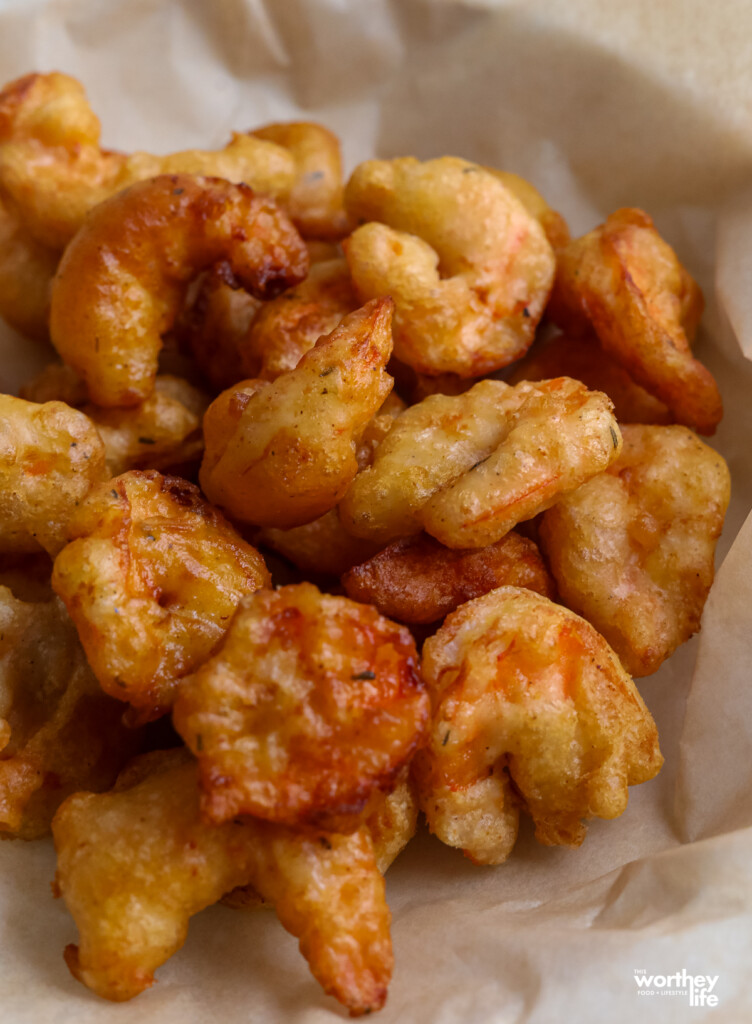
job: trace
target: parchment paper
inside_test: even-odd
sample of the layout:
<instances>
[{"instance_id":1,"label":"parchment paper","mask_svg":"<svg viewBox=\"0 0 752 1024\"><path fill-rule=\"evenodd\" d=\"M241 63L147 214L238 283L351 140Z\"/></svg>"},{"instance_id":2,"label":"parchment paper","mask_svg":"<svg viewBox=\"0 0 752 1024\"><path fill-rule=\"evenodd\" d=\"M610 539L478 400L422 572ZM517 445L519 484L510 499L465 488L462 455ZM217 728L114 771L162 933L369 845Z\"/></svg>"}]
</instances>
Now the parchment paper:
<instances>
[{"instance_id":1,"label":"parchment paper","mask_svg":"<svg viewBox=\"0 0 752 1024\"><path fill-rule=\"evenodd\" d=\"M543 848L525 831L509 864L479 869L423 832L388 873L397 968L382 1021L464 1022L745 1021L752 1015L752 695L747 668L752 649L752 520L743 525L752 501L752 366L752 291L752 147L752 7L743 0L500 2L429 0L205 0L0 0L0 81L31 70L62 69L82 79L103 122L107 146L161 150L223 144L230 132L274 119L307 117L321 120L342 135L348 167L368 156L457 154L528 176L580 234L621 204L644 206L706 290L708 309L698 351L719 379L728 412L713 442L731 464L734 495L719 553L725 557L707 607L702 632L640 688L658 723L666 766L656 781L632 790L628 811L616 822L594 822L580 851ZM76 932L63 904L49 893L55 858L50 843L0 843L0 903L3 931L0 970L0 1019L20 1024L164 1024L325 1022L345 1015L314 983L292 940L269 913L248 914L215 907L193 919L186 947L158 972L159 984L129 1005L100 1002L70 977L60 954ZM717 975L718 1008L689 1008L687 995L639 996L633 973L670 974ZM13 389L48 354L5 330L0 367L3 387Z\"/></svg>"}]
</instances>

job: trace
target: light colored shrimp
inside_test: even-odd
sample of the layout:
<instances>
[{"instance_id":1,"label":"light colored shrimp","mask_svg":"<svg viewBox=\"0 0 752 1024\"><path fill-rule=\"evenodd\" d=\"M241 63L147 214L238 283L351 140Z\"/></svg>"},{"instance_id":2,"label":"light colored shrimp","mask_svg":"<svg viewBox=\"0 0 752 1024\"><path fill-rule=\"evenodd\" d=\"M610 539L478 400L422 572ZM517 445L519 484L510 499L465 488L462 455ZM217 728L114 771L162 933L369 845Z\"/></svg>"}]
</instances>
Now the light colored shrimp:
<instances>
[{"instance_id":1,"label":"light colored shrimp","mask_svg":"<svg viewBox=\"0 0 752 1024\"><path fill-rule=\"evenodd\" d=\"M322 594L310 583L259 591L243 600L222 649L183 684L173 714L174 725L199 760L203 813L208 820L222 822L242 813L285 824L312 824L348 832L355 828L374 793L390 789L422 740L428 713L428 701L419 676L414 642L408 630L381 617L376 610L344 598Z\"/></svg>"},{"instance_id":2,"label":"light colored shrimp","mask_svg":"<svg viewBox=\"0 0 752 1024\"><path fill-rule=\"evenodd\" d=\"M61 402L53 401L39 404L0 394L0 551L17 553L38 551L41 547L54 556L66 543L69 523L79 505L94 486L107 478L104 445L92 421L85 415Z\"/></svg>"},{"instance_id":3,"label":"light colored shrimp","mask_svg":"<svg viewBox=\"0 0 752 1024\"><path fill-rule=\"evenodd\" d=\"M17 599L6 586L0 586L0 835L32 839L47 835L54 812L67 796L81 789L107 790L127 759L135 753L141 741L140 732L122 725L122 705L103 693L88 665L74 626L61 602L49 592L42 600Z\"/></svg>"},{"instance_id":4,"label":"light colored shrimp","mask_svg":"<svg viewBox=\"0 0 752 1024\"><path fill-rule=\"evenodd\" d=\"M305 276L308 261L305 247L289 221L270 200L256 196L246 186L185 175L167 175L140 183L99 205L67 248L53 284L50 320L51 338L61 357L85 379L93 403L105 406L129 406L141 403L153 390L162 337L174 322L188 282L208 265L226 260L244 287L260 297L271 296Z\"/></svg>"},{"instance_id":5,"label":"light colored shrimp","mask_svg":"<svg viewBox=\"0 0 752 1024\"><path fill-rule=\"evenodd\" d=\"M532 591L504 586L459 607L423 646L423 674L431 695L433 712L429 746L418 753L413 766L421 805L432 831L447 844L460 847L475 863L500 864L510 853L516 837L518 804L532 816L539 841L548 845L580 846L585 836L584 817L616 818L626 809L629 786L650 780L662 765L655 725L635 686L604 639L584 620Z\"/></svg>"},{"instance_id":6,"label":"light colored shrimp","mask_svg":"<svg viewBox=\"0 0 752 1024\"><path fill-rule=\"evenodd\" d=\"M678 422L711 435L722 418L723 409L718 387L710 371L692 356L689 343L703 307L701 292L670 247L657 232L650 217L640 209L621 209L610 215L603 225L571 243L558 254L557 282L549 312L553 319L567 330L576 330L591 324L604 350L625 368L634 381L667 406Z\"/></svg>"},{"instance_id":7,"label":"light colored shrimp","mask_svg":"<svg viewBox=\"0 0 752 1024\"><path fill-rule=\"evenodd\" d=\"M387 299L373 302L345 318L331 334L322 338L301 360L297 367L270 383L255 381L242 383L219 396L209 408L204 421L205 455L200 474L201 485L209 498L241 522L284 529L311 522L338 504L357 472L357 446L364 429L389 394L393 379L383 370L391 352L391 302Z\"/></svg>"},{"instance_id":8,"label":"light colored shrimp","mask_svg":"<svg viewBox=\"0 0 752 1024\"><path fill-rule=\"evenodd\" d=\"M251 884L264 900L273 904L283 926L300 940L300 948L320 985L356 1015L381 1008L385 1000L393 962L389 930L390 918L371 830L366 824L348 836L316 831L305 833L249 818L217 826L204 824L199 815L196 765L183 749L147 754L126 771L111 794L77 793L58 812L53 827L58 857L57 886L79 928L79 945L66 948L65 957L72 974L103 998L122 1002L135 996L154 983L154 973L185 941L190 917L239 885ZM384 808L375 827L378 846L388 854L404 840L409 826L404 813Z\"/></svg>"},{"instance_id":9,"label":"light colored shrimp","mask_svg":"<svg viewBox=\"0 0 752 1024\"><path fill-rule=\"evenodd\" d=\"M376 451L373 466L359 474L338 508L344 525L352 534L384 543L418 533L422 528L448 547L463 548L483 547L497 541L518 523L531 518L608 465L616 456L622 444L609 399L568 377L537 383L521 383L514 387L492 380L481 381L461 396L432 396L402 413Z\"/></svg>"},{"instance_id":10,"label":"light colored shrimp","mask_svg":"<svg viewBox=\"0 0 752 1024\"><path fill-rule=\"evenodd\" d=\"M181 678L191 672L213 652L224 635L241 596L269 583L269 576L259 552L243 541L221 514L204 500L196 487L176 477L165 477L155 471L131 471L97 488L81 506L70 526L71 542L60 552L54 564L53 587L69 609L93 670L105 692L135 707L138 720L148 720L165 712L171 704Z\"/></svg>"},{"instance_id":11,"label":"light colored shrimp","mask_svg":"<svg viewBox=\"0 0 752 1024\"><path fill-rule=\"evenodd\" d=\"M699 629L702 611L713 579L715 545L721 531L730 493L729 470L723 458L683 426L624 426L624 449L607 471L571 493L545 514L539 531L564 603L589 620L605 636L631 675L644 676L654 672L673 651Z\"/></svg>"},{"instance_id":12,"label":"light colored shrimp","mask_svg":"<svg viewBox=\"0 0 752 1024\"><path fill-rule=\"evenodd\" d=\"M505 366L524 354L531 343L554 280L555 258L541 226L502 182L477 165L455 158L446 157L422 163L412 158L366 162L357 167L346 188L346 207L361 224L344 244L355 288L362 300L388 294L395 300L395 356L420 372L435 376L447 372L474 378Z\"/></svg>"}]
</instances>

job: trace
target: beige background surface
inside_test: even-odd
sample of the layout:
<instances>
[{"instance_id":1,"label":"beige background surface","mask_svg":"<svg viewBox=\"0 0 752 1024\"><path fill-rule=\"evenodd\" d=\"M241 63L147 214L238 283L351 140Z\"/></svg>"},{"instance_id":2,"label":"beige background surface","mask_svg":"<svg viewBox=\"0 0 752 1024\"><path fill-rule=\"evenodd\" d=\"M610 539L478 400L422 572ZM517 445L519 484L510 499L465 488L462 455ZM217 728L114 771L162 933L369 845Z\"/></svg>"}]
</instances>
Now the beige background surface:
<instances>
[{"instance_id":1,"label":"beige background surface","mask_svg":"<svg viewBox=\"0 0 752 1024\"><path fill-rule=\"evenodd\" d=\"M163 150L223 144L231 130L298 116L320 119L343 136L348 167L368 156L457 154L525 174L580 233L619 205L644 205L703 285L709 306L698 350L720 379L728 413L713 443L730 461L735 493L720 551L726 557L706 611L703 632L640 688L658 722L667 765L657 780L633 791L627 813L615 823L594 822L580 851L543 849L526 832L507 866L479 869L423 833L410 846L387 876L397 965L388 1004L379 1020L498 1024L512 1022L746 1021L752 1017L752 694L748 667L752 650L752 521L741 528L752 502L752 369L740 352L752 354L752 183L752 5L744 1L658 0L482 3L430 0L212 0L8 0L0 5L0 82L30 70L62 69L83 79L110 147ZM14 1024L120 1024L325 1022L345 1016L311 979L293 941L269 914L243 914L216 907L194 919L185 948L160 970L158 986L132 1003L114 1006L99 1001L69 977L60 953L76 933L63 905L50 896L55 857L49 843L0 843L0 1017ZM637 997L634 969L667 975L682 970L718 976L718 1009L688 1008L685 996ZM10 391L46 354L6 331L0 338L0 384Z\"/></svg>"}]
</instances>

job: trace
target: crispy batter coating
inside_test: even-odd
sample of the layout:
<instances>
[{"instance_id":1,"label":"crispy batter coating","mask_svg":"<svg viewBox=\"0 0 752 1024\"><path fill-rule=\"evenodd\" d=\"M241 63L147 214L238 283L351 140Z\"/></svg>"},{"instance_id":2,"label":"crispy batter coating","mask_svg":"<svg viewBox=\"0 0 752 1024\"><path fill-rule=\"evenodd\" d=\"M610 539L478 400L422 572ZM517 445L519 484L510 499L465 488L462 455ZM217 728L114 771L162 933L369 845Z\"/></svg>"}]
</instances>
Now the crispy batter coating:
<instances>
[{"instance_id":1,"label":"crispy batter coating","mask_svg":"<svg viewBox=\"0 0 752 1024\"><path fill-rule=\"evenodd\" d=\"M69 520L92 487L107 477L104 446L93 424L86 415L60 402L34 403L7 395L0 395L0 551L33 552L43 548L53 555L66 543Z\"/></svg>"},{"instance_id":2,"label":"crispy batter coating","mask_svg":"<svg viewBox=\"0 0 752 1024\"><path fill-rule=\"evenodd\" d=\"M555 211L549 206L544 198L532 184L517 174L488 167L483 167L486 171L498 178L516 197L530 214L540 223L552 248L556 251L563 247L570 241L571 237L568 226L562 215Z\"/></svg>"},{"instance_id":3,"label":"crispy batter coating","mask_svg":"<svg viewBox=\"0 0 752 1024\"><path fill-rule=\"evenodd\" d=\"M683 426L660 427L635 425L624 427L624 448L618 460L604 473L583 485L544 515L540 535L564 601L601 631L632 675L643 676L653 673L672 652L699 629L701 615L713 578L715 549L730 496L730 477L724 459Z\"/></svg>"},{"instance_id":4,"label":"crispy batter coating","mask_svg":"<svg viewBox=\"0 0 752 1024\"><path fill-rule=\"evenodd\" d=\"M102 693L87 663L74 626L59 599L25 601L16 599L7 587L0 586L0 837L38 838L48 833L54 812L66 797L82 788L100 790L109 788L126 759L134 754L141 739L139 733L122 725L122 705Z\"/></svg>"},{"instance_id":5,"label":"crispy batter coating","mask_svg":"<svg viewBox=\"0 0 752 1024\"><path fill-rule=\"evenodd\" d=\"M465 602L504 585L508 585L530 589L549 597L555 596L553 584L535 543L511 531L496 543L480 549L451 550L426 534L394 542L364 563L355 566L342 576L342 583L348 596L354 600L375 606L382 614L406 623L426 624L436 622Z\"/></svg>"},{"instance_id":6,"label":"crispy batter coating","mask_svg":"<svg viewBox=\"0 0 752 1024\"><path fill-rule=\"evenodd\" d=\"M390 294L395 302L395 355L421 373L435 375L447 372L474 378L505 366L520 357L531 344L553 282L556 260L539 222L499 179L478 166L456 158L446 157L421 163L413 158L365 162L357 167L346 188L346 205L351 215L361 223L344 245L355 288L362 300Z\"/></svg>"},{"instance_id":7,"label":"crispy batter coating","mask_svg":"<svg viewBox=\"0 0 752 1024\"><path fill-rule=\"evenodd\" d=\"M350 835L316 832L303 833L251 818L209 826L199 816L195 764L180 750L149 755L110 794L77 793L60 808L53 826L58 858L57 884L79 929L79 945L67 947L65 957L73 975L102 997L120 1001L134 997L154 982L153 972L184 944L190 917L238 885L249 883L274 906L283 926L300 940L300 947L320 985L356 1015L380 1008L385 1000L393 962L389 931L390 917L370 831L366 824Z\"/></svg>"},{"instance_id":8,"label":"crispy batter coating","mask_svg":"<svg viewBox=\"0 0 752 1024\"><path fill-rule=\"evenodd\" d=\"M422 740L428 713L428 700L419 677L414 643L408 630L381 617L376 610L339 597L322 594L311 583L259 591L242 601L221 650L184 683L173 712L174 726L199 759L202 791L201 809L207 820L222 822L241 812L285 824L304 823L346 831L353 830L373 793L390 788Z\"/></svg>"},{"instance_id":9,"label":"crispy batter coating","mask_svg":"<svg viewBox=\"0 0 752 1024\"><path fill-rule=\"evenodd\" d=\"M84 410L96 426L105 446L108 470L114 476L135 468L164 469L199 460L203 452L202 418L209 401L203 393L181 378L169 375L161 375L156 378L153 392L137 407L125 409L118 408L104 409L90 405L84 406Z\"/></svg>"},{"instance_id":10,"label":"crispy batter coating","mask_svg":"<svg viewBox=\"0 0 752 1024\"><path fill-rule=\"evenodd\" d=\"M526 380L542 380L564 375L582 381L588 388L606 393L614 405L614 413L619 423L634 423L667 424L674 422L674 417L665 405L634 382L625 369L602 349L591 334L569 336L557 335L534 347L509 376L507 382L513 384Z\"/></svg>"},{"instance_id":11,"label":"crispy batter coating","mask_svg":"<svg viewBox=\"0 0 752 1024\"><path fill-rule=\"evenodd\" d=\"M402 414L376 451L373 466L358 475L338 509L344 525L352 534L384 543L425 530L449 548L483 547L500 539L519 522L531 518L608 465L616 456L622 443L608 397L566 377L539 383L524 382L513 387L499 381L485 379L461 396L431 396Z\"/></svg>"},{"instance_id":12,"label":"crispy batter coating","mask_svg":"<svg viewBox=\"0 0 752 1024\"><path fill-rule=\"evenodd\" d=\"M304 354L314 347L319 338L332 332L346 315L356 310L360 304L354 291L346 262L343 258L314 264L304 281L271 301L263 304L253 321L241 350L244 377L274 380L283 373L296 367Z\"/></svg>"},{"instance_id":13,"label":"crispy batter coating","mask_svg":"<svg viewBox=\"0 0 752 1024\"><path fill-rule=\"evenodd\" d=\"M239 286L229 264L220 262L201 274L188 289L184 304L175 323L174 332L180 346L191 354L204 379L209 382L215 392L231 387L248 375L244 371L241 353L247 341L251 323L263 304Z\"/></svg>"},{"instance_id":14,"label":"crispy batter coating","mask_svg":"<svg viewBox=\"0 0 752 1024\"><path fill-rule=\"evenodd\" d=\"M72 368L60 363L50 363L20 391L23 398L37 402L58 400L80 408L94 424L104 444L107 469L110 475L115 476L134 468L165 468L200 459L203 450L202 417L208 403L206 396L182 378L166 374L157 376L154 391L140 406L128 409L106 409L88 403L85 384Z\"/></svg>"},{"instance_id":15,"label":"crispy batter coating","mask_svg":"<svg viewBox=\"0 0 752 1024\"><path fill-rule=\"evenodd\" d=\"M702 309L702 294L671 248L658 234L649 215L638 209L622 209L609 216L605 223L560 251L555 291L549 313L562 327L572 329L590 322L602 346L640 385L669 408L677 421L705 434L712 434L723 416L722 401L712 374L691 355L688 337L693 332Z\"/></svg>"},{"instance_id":16,"label":"crispy batter coating","mask_svg":"<svg viewBox=\"0 0 752 1024\"><path fill-rule=\"evenodd\" d=\"M459 607L423 646L423 673L431 696L433 713L429 745L417 755L413 766L421 805L432 831L448 845L459 846L476 863L500 863L508 856L516 838L517 801L532 815L538 840L548 845L580 846L586 833L583 817L616 818L627 805L627 787L652 779L662 764L655 725L636 688L605 640L584 620L536 593L513 587L502 587Z\"/></svg>"},{"instance_id":17,"label":"crispy batter coating","mask_svg":"<svg viewBox=\"0 0 752 1024\"><path fill-rule=\"evenodd\" d=\"M97 206L68 247L53 283L50 320L51 339L63 359L85 378L92 401L102 406L129 406L141 403L153 390L162 336L176 320L188 282L207 266L225 260L243 286L259 298L270 297L304 277L307 270L307 252L295 229L271 200L254 194L247 186L187 175L165 175L137 184Z\"/></svg>"},{"instance_id":18,"label":"crispy batter coating","mask_svg":"<svg viewBox=\"0 0 752 1024\"><path fill-rule=\"evenodd\" d=\"M242 522L285 529L313 521L338 503L357 473L357 443L366 426L392 389L392 378L383 370L391 352L391 300L376 300L352 314L302 358L298 366L271 383L248 381L223 394L210 406L204 419L205 455L199 476L206 496Z\"/></svg>"},{"instance_id":19,"label":"crispy batter coating","mask_svg":"<svg viewBox=\"0 0 752 1024\"><path fill-rule=\"evenodd\" d=\"M45 340L48 336L49 293L59 258L57 253L35 240L24 227L18 215L9 209L0 198L0 314L14 329L31 338Z\"/></svg>"},{"instance_id":20,"label":"crispy batter coating","mask_svg":"<svg viewBox=\"0 0 752 1024\"><path fill-rule=\"evenodd\" d=\"M234 134L227 146L217 151L190 150L160 157L140 152L128 155L101 149L99 120L90 108L81 84L69 76L54 72L49 74L31 74L8 84L0 94L0 193L17 213L34 239L60 253L80 228L89 209L137 181L163 174L188 174L211 175L244 184L284 202L290 197L298 175L295 155L283 147L247 134Z\"/></svg>"},{"instance_id":21,"label":"crispy batter coating","mask_svg":"<svg viewBox=\"0 0 752 1024\"><path fill-rule=\"evenodd\" d=\"M294 158L296 174L291 193L285 204L290 216L304 237L320 240L337 240L347 234L350 225L344 207L342 168L340 145L337 136L322 125L309 122L269 124L253 131L251 136L282 147Z\"/></svg>"},{"instance_id":22,"label":"crispy batter coating","mask_svg":"<svg viewBox=\"0 0 752 1024\"><path fill-rule=\"evenodd\" d=\"M55 559L52 586L68 607L93 670L105 692L131 703L141 720L157 717L171 706L180 679L192 671L212 654L224 635L241 596L269 584L269 576L259 553L239 537L222 515L205 501L196 487L176 477L166 477L155 471L131 471L97 488L81 506L70 528L72 540Z\"/></svg>"},{"instance_id":23,"label":"crispy batter coating","mask_svg":"<svg viewBox=\"0 0 752 1024\"><path fill-rule=\"evenodd\" d=\"M380 545L351 535L343 526L336 509L332 509L321 517L301 526L286 530L271 528L262 529L256 536L256 542L270 548L283 556L304 572L340 576L349 569L376 554ZM375 450L388 432L395 418L407 407L398 396L392 391L376 415L367 425L360 439L356 453L358 468L362 470L372 463Z\"/></svg>"}]
</instances>

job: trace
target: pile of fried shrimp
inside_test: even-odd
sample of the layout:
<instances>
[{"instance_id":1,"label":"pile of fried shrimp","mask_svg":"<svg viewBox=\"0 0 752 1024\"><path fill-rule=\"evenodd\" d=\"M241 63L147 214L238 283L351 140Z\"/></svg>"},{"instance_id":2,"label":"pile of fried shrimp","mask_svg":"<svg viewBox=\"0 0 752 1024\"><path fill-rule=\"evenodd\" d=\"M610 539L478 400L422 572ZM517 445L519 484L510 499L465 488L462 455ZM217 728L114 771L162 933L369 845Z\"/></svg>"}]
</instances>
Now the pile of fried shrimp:
<instances>
[{"instance_id":1,"label":"pile of fried shrimp","mask_svg":"<svg viewBox=\"0 0 752 1024\"><path fill-rule=\"evenodd\" d=\"M34 344L51 342L58 359L0 404L0 834L28 841L52 834L58 854L54 893L65 901L79 934L63 955L73 976L105 1000L130 1000L154 983L154 972L184 944L190 917L217 901L245 912L272 907L323 989L356 1016L383 1007L394 963L383 873L413 836L420 813L433 834L480 866L500 865L513 854L521 815L530 817L540 844L578 847L590 819L621 816L631 787L654 778L662 764L656 726L632 679L649 675L698 629L729 497L729 473L723 458L705 442L723 416L717 382L691 349L703 308L702 292L644 210L624 207L578 239L527 180L459 158L366 160L344 180L338 138L317 123L278 123L235 133L223 149L157 156L102 149L99 122L77 80L55 72L22 77L0 92L0 315Z\"/></svg>"}]
</instances>

